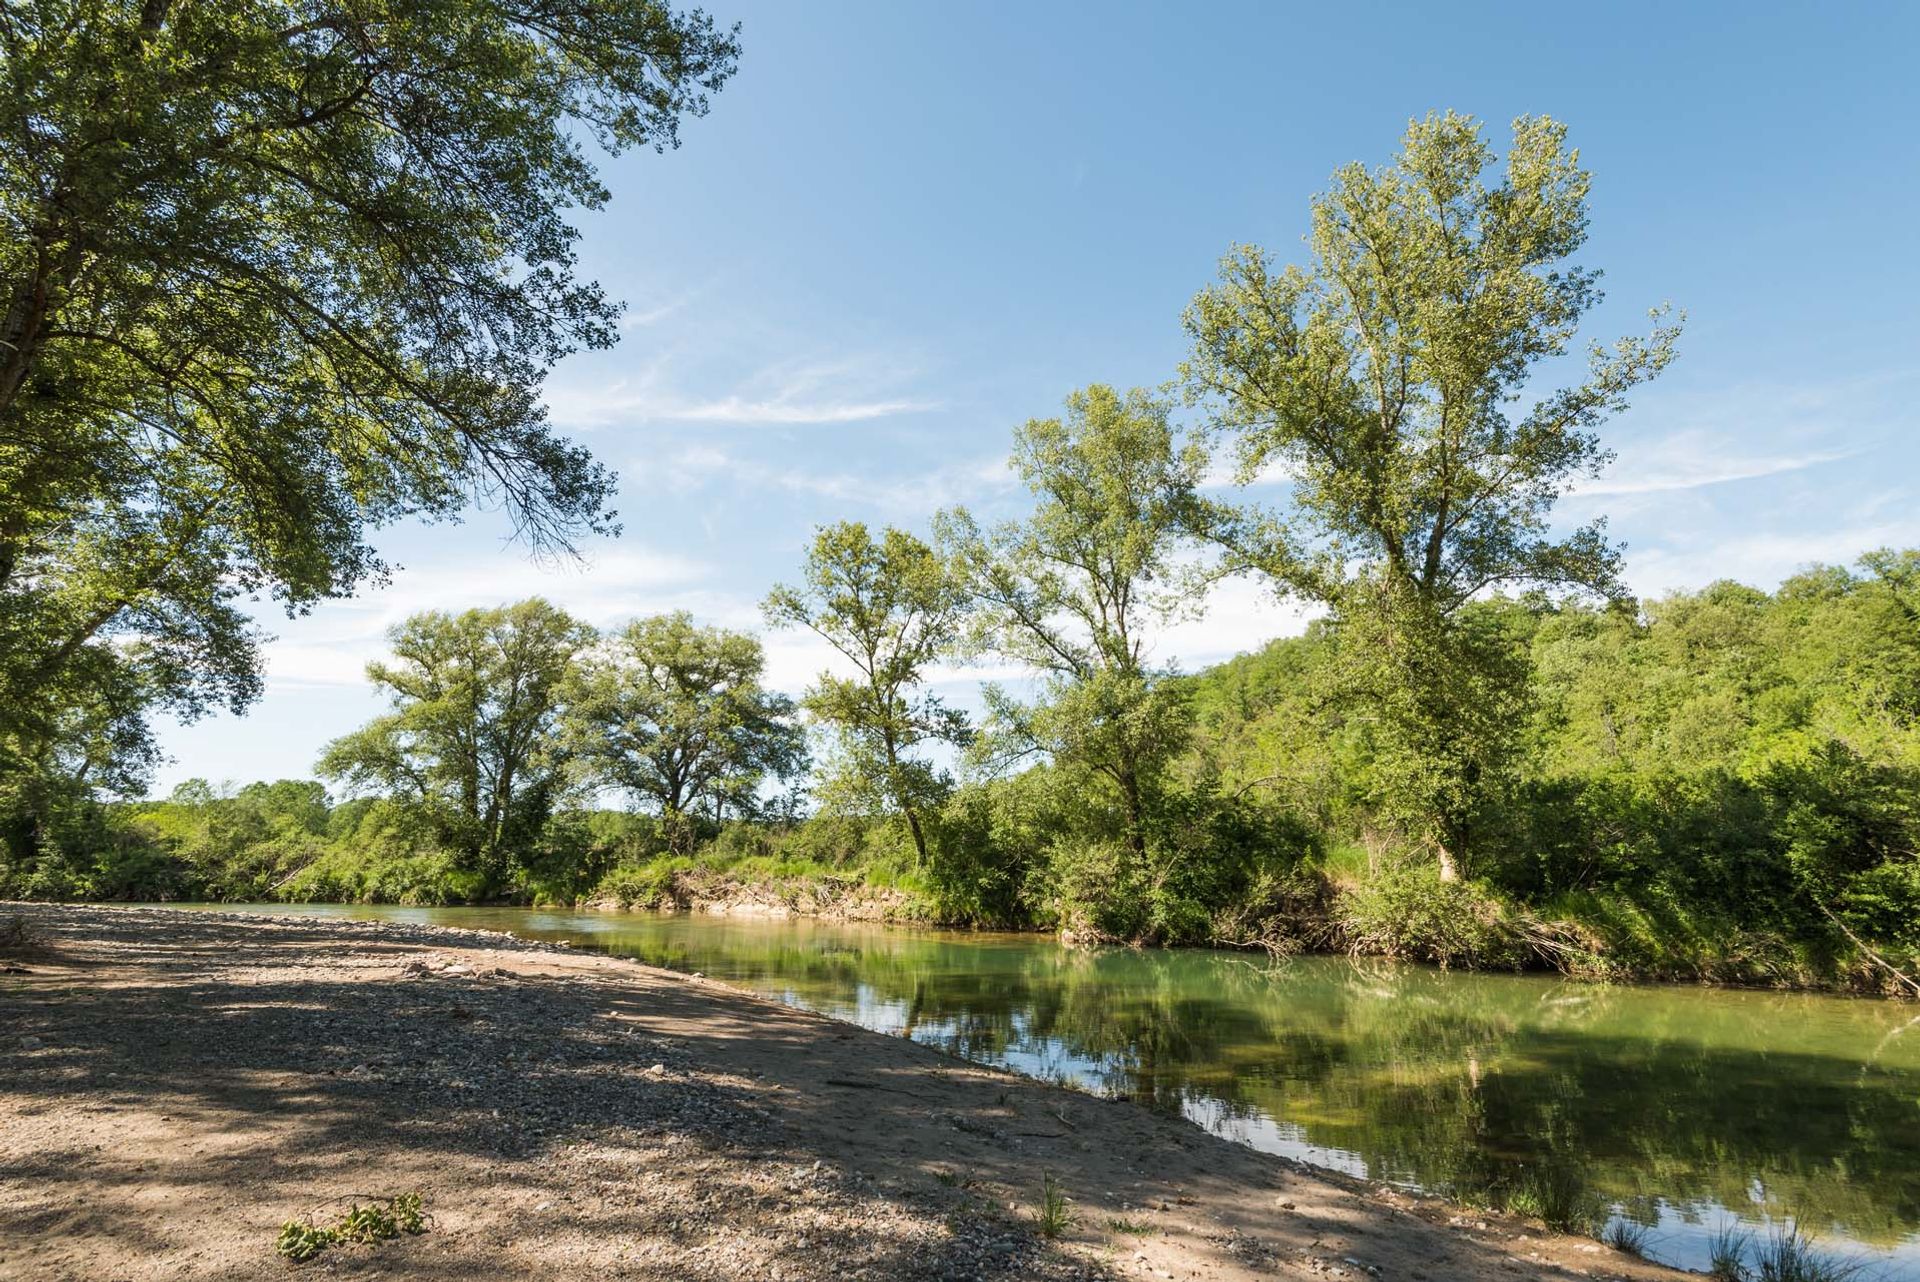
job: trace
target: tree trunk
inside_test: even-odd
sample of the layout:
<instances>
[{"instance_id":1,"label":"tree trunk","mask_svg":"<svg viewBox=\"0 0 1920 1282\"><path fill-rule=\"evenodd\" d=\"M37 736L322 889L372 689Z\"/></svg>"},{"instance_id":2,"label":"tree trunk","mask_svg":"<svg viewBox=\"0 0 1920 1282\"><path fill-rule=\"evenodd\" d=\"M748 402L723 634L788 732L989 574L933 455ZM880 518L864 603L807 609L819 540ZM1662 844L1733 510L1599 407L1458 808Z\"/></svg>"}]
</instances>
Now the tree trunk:
<instances>
[{"instance_id":1,"label":"tree trunk","mask_svg":"<svg viewBox=\"0 0 1920 1282\"><path fill-rule=\"evenodd\" d=\"M928 861L927 844L916 808L910 804L904 804L902 808L916 849L918 865L924 867Z\"/></svg>"},{"instance_id":2,"label":"tree trunk","mask_svg":"<svg viewBox=\"0 0 1920 1282\"><path fill-rule=\"evenodd\" d=\"M1137 775L1131 767L1125 767L1116 773L1122 790L1127 830L1127 845L1136 861L1136 866L1144 866L1147 852L1144 831L1143 807Z\"/></svg>"}]
</instances>

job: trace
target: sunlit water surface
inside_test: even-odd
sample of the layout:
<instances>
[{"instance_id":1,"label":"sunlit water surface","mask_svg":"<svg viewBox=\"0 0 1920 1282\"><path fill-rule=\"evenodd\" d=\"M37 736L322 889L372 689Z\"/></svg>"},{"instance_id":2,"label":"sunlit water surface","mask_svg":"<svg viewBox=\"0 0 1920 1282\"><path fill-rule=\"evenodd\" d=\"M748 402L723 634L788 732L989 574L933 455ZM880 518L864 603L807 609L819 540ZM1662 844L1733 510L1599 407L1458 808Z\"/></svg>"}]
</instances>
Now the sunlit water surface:
<instances>
[{"instance_id":1,"label":"sunlit water surface","mask_svg":"<svg viewBox=\"0 0 1920 1282\"><path fill-rule=\"evenodd\" d=\"M1316 1165L1478 1202L1499 1202L1516 1187L1554 1187L1596 1220L1620 1215L1648 1225L1647 1254L1680 1267L1705 1269L1711 1237L1736 1222L1764 1237L1792 1219L1872 1277L1920 1279L1920 1010L1908 1005L1826 996L1649 986L1597 986L1537 977L1467 974L1314 957L1280 962L1214 951L1077 950L1040 936L943 932L857 924L492 908L224 905L231 910L374 918L492 929L593 948L719 979L801 1006L967 1057L1184 1115L1221 1136Z\"/></svg>"}]
</instances>

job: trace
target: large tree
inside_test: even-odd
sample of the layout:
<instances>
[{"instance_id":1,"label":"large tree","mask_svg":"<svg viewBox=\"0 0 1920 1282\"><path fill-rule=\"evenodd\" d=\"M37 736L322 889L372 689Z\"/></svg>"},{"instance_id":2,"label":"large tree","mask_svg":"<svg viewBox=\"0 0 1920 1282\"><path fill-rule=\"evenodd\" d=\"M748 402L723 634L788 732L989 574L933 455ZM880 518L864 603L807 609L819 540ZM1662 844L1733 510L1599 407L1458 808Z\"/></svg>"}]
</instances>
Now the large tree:
<instances>
[{"instance_id":1,"label":"large tree","mask_svg":"<svg viewBox=\"0 0 1920 1282\"><path fill-rule=\"evenodd\" d=\"M760 642L749 634L696 625L686 612L639 619L606 639L584 666L571 718L576 749L590 774L652 804L682 838L686 820L703 808L753 815L765 780L792 778L805 768L804 736L794 721L793 700L762 686L766 658Z\"/></svg>"},{"instance_id":2,"label":"large tree","mask_svg":"<svg viewBox=\"0 0 1920 1282\"><path fill-rule=\"evenodd\" d=\"M1548 364L1568 352L1584 316L1601 299L1596 272L1568 262L1587 237L1589 177L1556 121L1522 117L1501 171L1477 121L1450 112L1410 124L1399 157L1380 170L1349 164L1312 204L1309 265L1275 269L1261 249L1243 246L1224 260L1221 280L1196 297L1185 318L1194 349L1183 371L1193 394L1238 443L1241 480L1279 469L1292 482L1292 518L1239 524L1229 537L1292 592L1328 606L1345 626L1355 681L1381 721L1384 807L1437 855L1444 876L1456 876L1469 853L1472 823L1501 760L1522 672L1498 631L1475 627L1462 607L1489 590L1544 589L1619 595L1618 554L1599 520L1563 533L1549 524L1555 500L1610 461L1595 429L1673 358L1676 326L1658 323L1649 336L1589 347L1584 380L1543 392Z\"/></svg>"},{"instance_id":3,"label":"large tree","mask_svg":"<svg viewBox=\"0 0 1920 1282\"><path fill-rule=\"evenodd\" d=\"M1184 740L1185 718L1149 645L1153 625L1193 605L1199 597L1189 532L1207 523L1208 505L1198 492L1208 461L1199 446L1180 444L1166 403L1139 389L1125 394L1095 384L1068 397L1066 417L1030 421L1016 432L1012 466L1037 500L1029 517L984 532L963 509L942 516L942 535L952 548L974 607L969 635L975 647L1027 666L1044 678L1043 698L1027 703L989 686L991 743L1017 754L1041 753L1108 778L1118 790L1126 844L1136 860L1146 854L1149 796L1163 767Z\"/></svg>"},{"instance_id":4,"label":"large tree","mask_svg":"<svg viewBox=\"0 0 1920 1282\"><path fill-rule=\"evenodd\" d=\"M806 710L836 731L855 791L874 794L904 817L919 861L929 858L924 813L946 791L945 775L919 753L924 744L965 745L970 737L965 715L923 688L928 668L955 643L966 606L964 588L949 563L918 537L889 527L876 540L863 523L843 522L819 530L810 549L801 586L776 586L763 606L770 623L807 628L825 640L853 666L851 678L823 672L805 694Z\"/></svg>"},{"instance_id":5,"label":"large tree","mask_svg":"<svg viewBox=\"0 0 1920 1282\"><path fill-rule=\"evenodd\" d=\"M437 611L415 615L391 631L392 661L370 663L367 677L387 693L392 711L326 747L317 768L321 776L343 782L351 791L388 795L422 807L464 864L499 884L514 854L536 839L568 782L558 734L564 696L570 689L576 657L591 640L591 630L537 597L511 606L452 614Z\"/></svg>"},{"instance_id":6,"label":"large tree","mask_svg":"<svg viewBox=\"0 0 1920 1282\"><path fill-rule=\"evenodd\" d=\"M80 700L112 668L123 715L140 692L187 715L216 702L242 707L257 691L256 640L234 598L267 591L295 610L383 572L368 531L399 516L449 517L476 499L498 502L533 543L550 546L613 527L610 474L548 426L538 393L545 369L572 349L612 343L619 308L576 272L572 212L605 202L589 150L674 145L681 116L699 113L735 67L736 40L698 11L676 13L659 0L402 0L216 4L198 0L27 0L0 13L0 672L0 767L47 758L64 691Z\"/></svg>"}]
</instances>

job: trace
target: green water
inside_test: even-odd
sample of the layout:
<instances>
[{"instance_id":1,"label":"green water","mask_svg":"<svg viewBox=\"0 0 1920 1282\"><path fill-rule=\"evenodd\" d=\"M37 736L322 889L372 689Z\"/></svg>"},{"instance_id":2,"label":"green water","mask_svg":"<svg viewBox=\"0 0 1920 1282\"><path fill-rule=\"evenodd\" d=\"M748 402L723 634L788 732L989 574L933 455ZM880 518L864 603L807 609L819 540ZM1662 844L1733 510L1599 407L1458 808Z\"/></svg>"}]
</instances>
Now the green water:
<instances>
[{"instance_id":1,"label":"green water","mask_svg":"<svg viewBox=\"0 0 1920 1282\"><path fill-rule=\"evenodd\" d=\"M1272 964L1258 957L1201 951L1069 950L1044 937L654 914L260 905L257 910L374 917L513 930L703 974L964 1056L1176 1112L1236 1141L1340 1170L1484 1203L1517 1188L1546 1189L1594 1219L1620 1214L1649 1225L1648 1254L1683 1267L1705 1268L1710 1234L1737 1218L1765 1233L1792 1217L1838 1254L1868 1263L1867 1277L1920 1278L1920 1010L1910 1005L1822 996L1660 987L1612 987L1307 958Z\"/></svg>"}]
</instances>

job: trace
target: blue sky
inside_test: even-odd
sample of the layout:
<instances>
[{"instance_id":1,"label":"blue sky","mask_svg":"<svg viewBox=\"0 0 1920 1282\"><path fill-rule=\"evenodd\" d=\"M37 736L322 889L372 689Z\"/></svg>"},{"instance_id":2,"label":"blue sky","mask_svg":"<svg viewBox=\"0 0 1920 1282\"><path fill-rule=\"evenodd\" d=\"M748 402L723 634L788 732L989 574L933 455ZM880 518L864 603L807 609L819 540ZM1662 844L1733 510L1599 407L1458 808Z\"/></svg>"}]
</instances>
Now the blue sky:
<instances>
[{"instance_id":1,"label":"blue sky","mask_svg":"<svg viewBox=\"0 0 1920 1282\"><path fill-rule=\"evenodd\" d=\"M1497 143L1515 114L1546 113L1566 121L1595 178L1586 264L1604 268L1608 301L1591 318L1595 338L1644 328L1645 308L1668 300L1691 313L1678 364L1604 433L1619 462L1565 509L1569 518L1605 511L1643 595L1732 576L1767 587L1807 561L1843 561L1876 544L1920 545L1920 273L1912 250L1920 175L1920 5L1431 6L790 4L717 2L713 13L744 24L741 72L671 155L631 154L605 166L612 204L584 221L583 265L630 307L620 347L573 358L551 377L552 416L620 472L624 538L587 547L579 566L534 564L487 512L458 525L388 530L380 545L403 568L390 588L289 620L267 607L269 691L248 716L166 727L158 793L190 775L230 781L307 775L321 745L380 709L360 673L390 625L415 609L494 604L539 592L600 625L676 607L727 625L758 628L757 601L794 567L814 525L845 517L922 529L935 508L958 502L995 517L1021 508L1003 465L1011 428L1088 382L1159 385L1184 355L1179 313L1235 241L1298 258L1310 197L1344 161L1385 162L1408 118L1449 107L1485 118ZM1222 589L1206 621L1169 630L1159 656L1194 667L1298 628L1298 615L1243 583ZM767 636L773 681L796 691L826 659L802 637ZM945 675L964 702L974 677Z\"/></svg>"}]
</instances>

